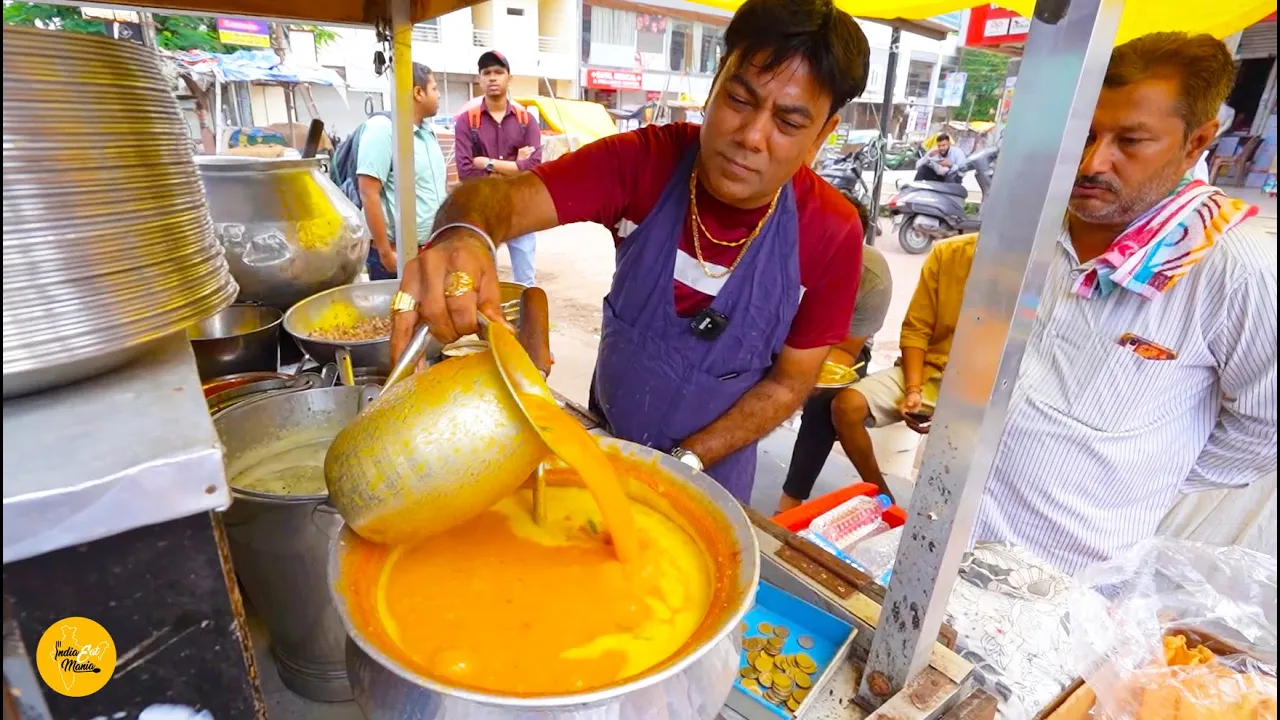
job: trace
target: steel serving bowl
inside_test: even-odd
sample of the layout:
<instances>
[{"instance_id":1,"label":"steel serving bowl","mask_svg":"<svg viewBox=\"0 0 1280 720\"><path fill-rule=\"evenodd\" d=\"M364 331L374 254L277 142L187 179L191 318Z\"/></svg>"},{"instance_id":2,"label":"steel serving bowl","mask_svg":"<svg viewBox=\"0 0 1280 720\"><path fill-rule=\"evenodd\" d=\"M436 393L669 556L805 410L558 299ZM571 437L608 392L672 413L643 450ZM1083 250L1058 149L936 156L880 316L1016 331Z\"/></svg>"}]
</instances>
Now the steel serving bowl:
<instances>
[{"instance_id":1,"label":"steel serving bowl","mask_svg":"<svg viewBox=\"0 0 1280 720\"><path fill-rule=\"evenodd\" d=\"M334 305L343 304L353 307L362 318L389 317L391 300L400 285L398 280L392 279L345 285L320 292L299 302L289 309L284 318L284 330L294 338L305 354L321 365L335 361L338 348L346 348L350 353L354 367L373 368L383 375L390 373L390 336L373 340L332 341L314 337L312 333Z\"/></svg>"},{"instance_id":2,"label":"steel serving bowl","mask_svg":"<svg viewBox=\"0 0 1280 720\"><path fill-rule=\"evenodd\" d=\"M653 449L613 438L600 438L603 446L644 461L653 462L663 471L665 486L688 498L718 526L711 530L731 539L732 552L724 553L724 595L715 603L687 646L663 663L624 683L583 693L555 696L519 697L459 688L417 673L382 652L353 621L342 574L345 559L357 543L366 543L345 525L329 548L328 571L331 596L349 637L347 653L348 675L357 704L369 720L602 720L606 718L673 717L691 720L710 720L720 713L737 674L741 634L737 627L753 604L760 571L759 551L754 531L742 507L714 480Z\"/></svg>"},{"instance_id":3,"label":"steel serving bowl","mask_svg":"<svg viewBox=\"0 0 1280 720\"><path fill-rule=\"evenodd\" d=\"M279 364L279 330L284 314L275 308L245 304L234 304L187 328L187 334L194 351L198 372L202 381L239 373L275 371Z\"/></svg>"}]
</instances>

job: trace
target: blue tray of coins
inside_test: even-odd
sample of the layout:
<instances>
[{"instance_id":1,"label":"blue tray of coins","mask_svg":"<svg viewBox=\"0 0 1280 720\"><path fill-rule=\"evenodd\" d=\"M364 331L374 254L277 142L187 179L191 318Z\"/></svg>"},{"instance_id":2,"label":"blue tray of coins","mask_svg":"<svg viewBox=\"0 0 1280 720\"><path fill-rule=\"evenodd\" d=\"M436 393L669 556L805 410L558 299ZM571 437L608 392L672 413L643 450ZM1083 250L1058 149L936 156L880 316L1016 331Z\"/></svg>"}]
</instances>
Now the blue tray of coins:
<instances>
[{"instance_id":1,"label":"blue tray of coins","mask_svg":"<svg viewBox=\"0 0 1280 720\"><path fill-rule=\"evenodd\" d=\"M791 718L801 714L824 685L830 672L844 660L854 633L852 626L828 613L761 580L758 587L755 603L740 627L743 633L739 670L729 704L731 708L749 718Z\"/></svg>"}]
</instances>

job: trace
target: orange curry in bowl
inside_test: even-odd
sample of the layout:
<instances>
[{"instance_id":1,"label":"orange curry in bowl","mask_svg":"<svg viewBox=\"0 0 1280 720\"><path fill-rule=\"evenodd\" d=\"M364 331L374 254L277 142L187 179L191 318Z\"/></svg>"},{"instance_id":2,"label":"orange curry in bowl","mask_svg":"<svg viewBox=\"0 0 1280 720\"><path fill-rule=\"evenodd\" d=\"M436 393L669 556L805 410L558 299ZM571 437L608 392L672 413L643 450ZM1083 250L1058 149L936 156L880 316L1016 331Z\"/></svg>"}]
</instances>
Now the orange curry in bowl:
<instances>
[{"instance_id":1,"label":"orange curry in bowl","mask_svg":"<svg viewBox=\"0 0 1280 720\"><path fill-rule=\"evenodd\" d=\"M497 695L529 697L578 694L617 685L660 670L711 639L726 619L738 582L738 548L724 516L705 498L675 482L657 464L611 450L602 453L593 439L594 454L608 466L605 479L595 472L587 483L576 469L552 463L545 472L547 520L542 527L533 523L531 490L523 487L475 518L413 546L387 547L355 537L342 559L340 585L353 627L379 650L407 670L445 685ZM545 436L561 420L540 418L536 412L530 414ZM574 449L561 446L556 453L568 462ZM575 468L591 465L591 459L578 457Z\"/></svg>"}]
</instances>

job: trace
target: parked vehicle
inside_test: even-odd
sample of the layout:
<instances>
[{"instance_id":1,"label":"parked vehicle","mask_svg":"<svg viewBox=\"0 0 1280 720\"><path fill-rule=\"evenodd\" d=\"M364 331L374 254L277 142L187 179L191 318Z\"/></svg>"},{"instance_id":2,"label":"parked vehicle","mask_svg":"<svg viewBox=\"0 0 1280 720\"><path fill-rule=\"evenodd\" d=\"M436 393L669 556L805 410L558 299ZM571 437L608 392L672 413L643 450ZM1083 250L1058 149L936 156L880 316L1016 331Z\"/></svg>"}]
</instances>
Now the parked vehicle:
<instances>
[{"instance_id":1,"label":"parked vehicle","mask_svg":"<svg viewBox=\"0 0 1280 720\"><path fill-rule=\"evenodd\" d=\"M886 152L885 161L886 170L894 170L913 169L919 158L923 157L924 151L919 143L892 143Z\"/></svg>"},{"instance_id":2,"label":"parked vehicle","mask_svg":"<svg viewBox=\"0 0 1280 720\"><path fill-rule=\"evenodd\" d=\"M874 143L868 143L855 152L831 157L822 162L816 171L818 175L828 182L853 202L859 203L870 211L872 193L863 176L863 169L868 162L867 155L874 152ZM878 228L871 229L878 234Z\"/></svg>"},{"instance_id":3,"label":"parked vehicle","mask_svg":"<svg viewBox=\"0 0 1280 720\"><path fill-rule=\"evenodd\" d=\"M978 152L951 170L944 182L908 181L899 183L898 192L886 206L899 232L899 242L904 251L913 254L926 253L935 241L958 235L977 231L981 224L981 208L968 212L968 192L961 181L970 171L974 172L983 197L989 193L999 147L993 147Z\"/></svg>"}]
</instances>

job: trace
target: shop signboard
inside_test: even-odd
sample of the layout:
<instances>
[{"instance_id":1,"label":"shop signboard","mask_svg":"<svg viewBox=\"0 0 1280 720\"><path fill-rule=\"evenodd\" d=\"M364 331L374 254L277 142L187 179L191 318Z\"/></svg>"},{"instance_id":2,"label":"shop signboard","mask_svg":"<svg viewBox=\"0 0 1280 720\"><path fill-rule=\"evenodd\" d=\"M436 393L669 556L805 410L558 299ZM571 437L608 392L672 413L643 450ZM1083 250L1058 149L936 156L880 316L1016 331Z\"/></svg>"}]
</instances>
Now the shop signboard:
<instances>
[{"instance_id":1,"label":"shop signboard","mask_svg":"<svg viewBox=\"0 0 1280 720\"><path fill-rule=\"evenodd\" d=\"M642 74L637 72L594 68L588 68L586 82L587 88L606 90L642 90Z\"/></svg>"},{"instance_id":2,"label":"shop signboard","mask_svg":"<svg viewBox=\"0 0 1280 720\"><path fill-rule=\"evenodd\" d=\"M968 47L992 47L1025 44L1030 28L1030 20L1013 11L989 4L973 7L969 12L964 45Z\"/></svg>"},{"instance_id":3,"label":"shop signboard","mask_svg":"<svg viewBox=\"0 0 1280 720\"><path fill-rule=\"evenodd\" d=\"M266 48L271 48L271 36L269 23L263 21L235 18L217 18L216 25L219 39L223 44L249 47Z\"/></svg>"}]
</instances>

